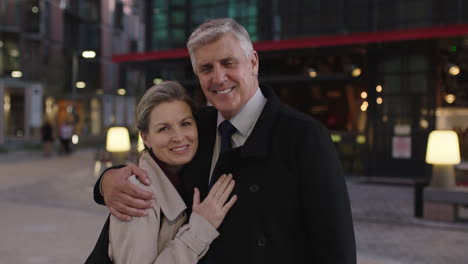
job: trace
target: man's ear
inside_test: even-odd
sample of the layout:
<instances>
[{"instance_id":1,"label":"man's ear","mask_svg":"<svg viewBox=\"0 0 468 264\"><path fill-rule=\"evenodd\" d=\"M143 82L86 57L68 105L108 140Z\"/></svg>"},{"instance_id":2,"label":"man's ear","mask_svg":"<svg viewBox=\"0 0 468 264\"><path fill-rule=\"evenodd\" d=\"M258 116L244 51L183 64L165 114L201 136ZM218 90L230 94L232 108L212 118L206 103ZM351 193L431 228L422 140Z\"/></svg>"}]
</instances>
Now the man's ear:
<instances>
[{"instance_id":1,"label":"man's ear","mask_svg":"<svg viewBox=\"0 0 468 264\"><path fill-rule=\"evenodd\" d=\"M259 65L259 58L257 52L254 50L251 55L250 60L250 61L252 68L252 73L255 77L256 76L258 75Z\"/></svg>"}]
</instances>

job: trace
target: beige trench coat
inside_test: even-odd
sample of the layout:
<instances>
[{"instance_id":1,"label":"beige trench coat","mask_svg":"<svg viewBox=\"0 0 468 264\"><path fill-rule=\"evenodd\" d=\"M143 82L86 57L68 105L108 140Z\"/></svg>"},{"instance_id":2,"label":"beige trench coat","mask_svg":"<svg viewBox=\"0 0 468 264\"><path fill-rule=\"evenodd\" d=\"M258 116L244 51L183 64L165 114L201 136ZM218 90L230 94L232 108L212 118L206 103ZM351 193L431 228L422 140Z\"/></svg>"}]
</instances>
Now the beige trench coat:
<instances>
[{"instance_id":1,"label":"beige trench coat","mask_svg":"<svg viewBox=\"0 0 468 264\"><path fill-rule=\"evenodd\" d=\"M185 264L196 263L207 251L211 243L219 234L214 227L198 214L192 212L188 223L186 223L187 216L185 212L186 206L175 188L158 165L148 153L144 152L139 162L139 166L145 170L153 183L149 186L144 185L133 176L129 180L142 188L153 192L157 196L153 199L154 207L148 210L148 216L134 218L129 222L122 222L111 215L110 221L109 240L109 255L115 264L125 263L152 264L156 263L173 264Z\"/></svg>"}]
</instances>

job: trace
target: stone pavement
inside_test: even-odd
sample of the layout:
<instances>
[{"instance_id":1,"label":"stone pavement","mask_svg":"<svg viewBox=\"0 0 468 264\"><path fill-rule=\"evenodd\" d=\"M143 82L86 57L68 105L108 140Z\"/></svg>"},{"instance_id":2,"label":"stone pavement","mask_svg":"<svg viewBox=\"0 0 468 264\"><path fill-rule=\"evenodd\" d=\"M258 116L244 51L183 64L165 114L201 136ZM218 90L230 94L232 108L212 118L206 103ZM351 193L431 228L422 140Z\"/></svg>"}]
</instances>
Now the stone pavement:
<instances>
[{"instance_id":1,"label":"stone pavement","mask_svg":"<svg viewBox=\"0 0 468 264\"><path fill-rule=\"evenodd\" d=\"M348 190L350 194L357 244L357 249L360 259L360 263L391 264L403 263L414 264L446 263L455 264L468 264L468 255L466 251L468 247L468 209L464 208L460 210L461 221L456 223L445 223L435 222L413 217L413 186L398 185L368 184L364 177L348 177Z\"/></svg>"},{"instance_id":2,"label":"stone pavement","mask_svg":"<svg viewBox=\"0 0 468 264\"><path fill-rule=\"evenodd\" d=\"M93 150L85 150L66 156L56 156L49 158L43 158L39 152L15 152L7 154L0 154L0 210L2 215L0 229L0 264L7 264L47 263L48 264L83 263L93 246L106 217L108 211L103 207L96 205L92 199L92 188L96 180L93 175L94 155Z\"/></svg>"},{"instance_id":3,"label":"stone pavement","mask_svg":"<svg viewBox=\"0 0 468 264\"><path fill-rule=\"evenodd\" d=\"M107 213L106 209L95 204L92 199L92 188L96 179L93 172L94 166L94 150L81 150L68 156L56 156L44 159L39 152L15 152L7 154L0 154L0 209L2 213L0 229L0 264L54 263L83 263L93 246L96 240ZM369 184L365 183L365 177L347 177L353 213L358 251L358 264L435 264L439 263L462 264L468 263L468 256L465 252L468 247L468 209L462 209L461 217L466 220L457 223L445 224L413 218L412 197L412 188L408 186Z\"/></svg>"}]
</instances>

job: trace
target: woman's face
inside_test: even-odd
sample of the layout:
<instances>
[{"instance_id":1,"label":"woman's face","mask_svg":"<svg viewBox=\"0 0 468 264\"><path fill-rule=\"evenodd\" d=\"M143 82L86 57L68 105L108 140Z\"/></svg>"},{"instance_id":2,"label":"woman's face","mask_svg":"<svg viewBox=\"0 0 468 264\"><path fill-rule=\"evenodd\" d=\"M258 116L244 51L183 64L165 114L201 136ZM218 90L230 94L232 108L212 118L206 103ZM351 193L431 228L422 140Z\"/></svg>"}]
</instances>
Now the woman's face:
<instances>
[{"instance_id":1,"label":"woman's face","mask_svg":"<svg viewBox=\"0 0 468 264\"><path fill-rule=\"evenodd\" d=\"M189 105L183 101L177 100L170 102L165 102L153 107L150 113L148 133L141 133L142 138L146 146L150 148L154 155L163 162L169 165L178 167L186 164L191 161L197 151L198 143L198 138L197 127Z\"/></svg>"}]
</instances>

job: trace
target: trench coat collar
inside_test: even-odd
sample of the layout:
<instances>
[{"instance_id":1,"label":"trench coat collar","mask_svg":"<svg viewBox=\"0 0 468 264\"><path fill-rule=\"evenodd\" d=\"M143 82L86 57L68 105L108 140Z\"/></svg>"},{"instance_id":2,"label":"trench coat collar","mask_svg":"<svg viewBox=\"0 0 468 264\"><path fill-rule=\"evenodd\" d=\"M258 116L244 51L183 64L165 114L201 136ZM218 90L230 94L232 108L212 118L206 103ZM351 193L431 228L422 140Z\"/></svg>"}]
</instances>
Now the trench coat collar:
<instances>
[{"instance_id":1,"label":"trench coat collar","mask_svg":"<svg viewBox=\"0 0 468 264\"><path fill-rule=\"evenodd\" d=\"M176 219L186 208L186 205L176 189L170 181L157 163L150 155L147 151L144 151L139 161L139 166L144 169L147 173L152 183L149 187L155 195L154 201L160 206L166 218L172 221Z\"/></svg>"}]
</instances>

